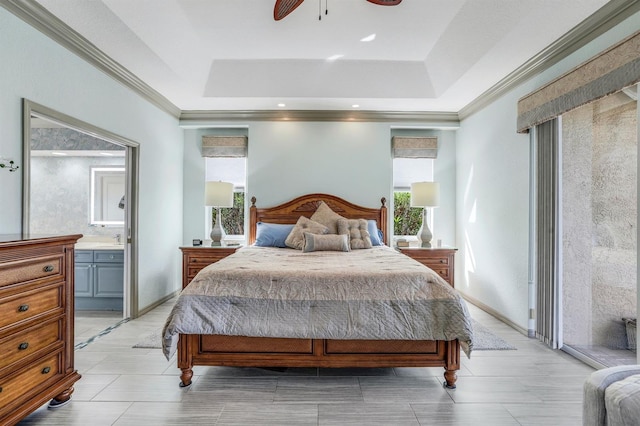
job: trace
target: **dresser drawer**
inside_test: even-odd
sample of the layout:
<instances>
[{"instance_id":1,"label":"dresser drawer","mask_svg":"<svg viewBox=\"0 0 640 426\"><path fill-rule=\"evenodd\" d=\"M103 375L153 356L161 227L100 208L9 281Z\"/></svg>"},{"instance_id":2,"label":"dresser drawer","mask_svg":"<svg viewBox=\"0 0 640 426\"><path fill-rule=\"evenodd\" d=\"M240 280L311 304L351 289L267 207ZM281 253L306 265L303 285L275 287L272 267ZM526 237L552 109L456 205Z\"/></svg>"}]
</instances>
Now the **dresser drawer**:
<instances>
[{"instance_id":1,"label":"dresser drawer","mask_svg":"<svg viewBox=\"0 0 640 426\"><path fill-rule=\"evenodd\" d=\"M450 271L448 267L444 267L440 265L433 265L427 264L426 266L428 267L438 274L443 278L448 281L450 275Z\"/></svg>"},{"instance_id":2,"label":"dresser drawer","mask_svg":"<svg viewBox=\"0 0 640 426\"><path fill-rule=\"evenodd\" d=\"M457 249L453 248L415 248L400 248L399 251L404 254L423 264L434 271L454 288L454 268L455 254Z\"/></svg>"},{"instance_id":3,"label":"dresser drawer","mask_svg":"<svg viewBox=\"0 0 640 426\"><path fill-rule=\"evenodd\" d=\"M432 268L437 267L440 265L445 265L443 266L448 267L449 263L449 257L447 256L438 256L436 257L420 258L425 264Z\"/></svg>"},{"instance_id":4,"label":"dresser drawer","mask_svg":"<svg viewBox=\"0 0 640 426\"><path fill-rule=\"evenodd\" d=\"M0 300L0 328L15 323L25 320L58 308L62 309L61 286L56 286L45 290L39 289L21 294L8 297Z\"/></svg>"},{"instance_id":5,"label":"dresser drawer","mask_svg":"<svg viewBox=\"0 0 640 426\"><path fill-rule=\"evenodd\" d=\"M183 253L183 283L182 287L185 288L202 269L211 264L215 263L236 252L239 247L182 247L181 249Z\"/></svg>"},{"instance_id":6,"label":"dresser drawer","mask_svg":"<svg viewBox=\"0 0 640 426\"><path fill-rule=\"evenodd\" d=\"M59 320L47 322L15 334L4 340L0 341L0 345L3 349L3 354L0 360L0 370L5 367L36 352L49 346L58 341L61 341L61 337L60 329L61 325Z\"/></svg>"},{"instance_id":7,"label":"dresser drawer","mask_svg":"<svg viewBox=\"0 0 640 426\"><path fill-rule=\"evenodd\" d=\"M64 275L64 261L63 256L61 256L28 259L15 262L10 262L0 265L0 286L4 286L45 278L55 277L53 278L63 279Z\"/></svg>"},{"instance_id":8,"label":"dresser drawer","mask_svg":"<svg viewBox=\"0 0 640 426\"><path fill-rule=\"evenodd\" d=\"M29 366L16 374L0 379L0 408L2 408L16 399L42 384L48 380L53 379L58 375L60 371L59 367L61 354L59 353L54 355L50 355L33 363Z\"/></svg>"},{"instance_id":9,"label":"dresser drawer","mask_svg":"<svg viewBox=\"0 0 640 426\"><path fill-rule=\"evenodd\" d=\"M217 253L216 255L198 256L189 256L189 266L198 266L202 268L208 265L216 262L226 257L236 251L226 252L226 249L224 253Z\"/></svg>"}]
</instances>

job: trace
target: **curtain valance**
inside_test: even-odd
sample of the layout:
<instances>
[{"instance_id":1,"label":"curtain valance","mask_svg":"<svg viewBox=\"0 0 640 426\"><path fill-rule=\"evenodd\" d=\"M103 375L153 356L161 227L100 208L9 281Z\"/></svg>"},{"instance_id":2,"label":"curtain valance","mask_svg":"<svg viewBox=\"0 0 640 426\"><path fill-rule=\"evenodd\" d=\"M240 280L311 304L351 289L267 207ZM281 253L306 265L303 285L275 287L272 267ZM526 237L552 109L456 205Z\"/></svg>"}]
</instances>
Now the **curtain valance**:
<instances>
[{"instance_id":1,"label":"curtain valance","mask_svg":"<svg viewBox=\"0 0 640 426\"><path fill-rule=\"evenodd\" d=\"M392 136L393 154L394 158L436 158L438 145L437 142L437 137L406 137Z\"/></svg>"},{"instance_id":2,"label":"curtain valance","mask_svg":"<svg viewBox=\"0 0 640 426\"><path fill-rule=\"evenodd\" d=\"M206 135L202 137L202 157L246 157L247 155L248 140L247 136L208 136Z\"/></svg>"},{"instance_id":3,"label":"curtain valance","mask_svg":"<svg viewBox=\"0 0 640 426\"><path fill-rule=\"evenodd\" d=\"M554 118L568 111L592 101L618 91L640 81L640 31L629 37L537 90L525 96L518 101L517 132L526 133L529 128Z\"/></svg>"}]
</instances>

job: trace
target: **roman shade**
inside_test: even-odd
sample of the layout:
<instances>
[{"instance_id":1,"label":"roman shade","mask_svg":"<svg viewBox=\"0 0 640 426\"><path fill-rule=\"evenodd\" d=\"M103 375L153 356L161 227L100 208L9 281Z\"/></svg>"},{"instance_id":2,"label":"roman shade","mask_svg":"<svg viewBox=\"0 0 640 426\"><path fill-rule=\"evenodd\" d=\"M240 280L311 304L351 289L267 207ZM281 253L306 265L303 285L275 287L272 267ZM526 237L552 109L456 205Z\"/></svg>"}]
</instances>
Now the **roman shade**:
<instances>
[{"instance_id":1,"label":"roman shade","mask_svg":"<svg viewBox=\"0 0 640 426\"><path fill-rule=\"evenodd\" d=\"M438 149L437 137L416 137L394 136L392 138L393 154L394 158L437 158L437 147Z\"/></svg>"},{"instance_id":2,"label":"roman shade","mask_svg":"<svg viewBox=\"0 0 640 426\"><path fill-rule=\"evenodd\" d=\"M552 119L570 110L623 89L640 81L640 31L631 36L535 91L525 96L518 101L517 131L521 133L527 133L529 129L536 125Z\"/></svg>"},{"instance_id":3,"label":"roman shade","mask_svg":"<svg viewBox=\"0 0 640 426\"><path fill-rule=\"evenodd\" d=\"M214 136L206 135L202 137L202 157L247 157L247 152L248 140L247 136Z\"/></svg>"}]
</instances>

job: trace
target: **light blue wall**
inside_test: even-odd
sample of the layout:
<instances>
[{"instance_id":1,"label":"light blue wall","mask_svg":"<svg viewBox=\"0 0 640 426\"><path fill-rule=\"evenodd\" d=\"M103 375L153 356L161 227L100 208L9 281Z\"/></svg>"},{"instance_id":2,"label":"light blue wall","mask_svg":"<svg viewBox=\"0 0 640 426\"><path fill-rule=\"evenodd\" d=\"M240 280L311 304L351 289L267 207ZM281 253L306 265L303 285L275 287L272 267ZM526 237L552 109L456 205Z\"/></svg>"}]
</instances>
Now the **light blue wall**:
<instances>
[{"instance_id":1,"label":"light blue wall","mask_svg":"<svg viewBox=\"0 0 640 426\"><path fill-rule=\"evenodd\" d=\"M260 206L272 206L307 193L327 193L344 198L356 204L374 208L379 207L381 197L389 198L391 187L390 131L388 125L377 123L332 122L328 123L310 122L276 122L272 123L255 123L250 126L249 136L248 179L248 194L256 197Z\"/></svg>"},{"instance_id":2,"label":"light blue wall","mask_svg":"<svg viewBox=\"0 0 640 426\"><path fill-rule=\"evenodd\" d=\"M157 108L28 25L4 9L0 8L0 117L0 155L12 158L22 165L22 98L27 99L139 143L140 147L139 258L139 307L143 308L180 287L180 257L177 248L182 240L182 182L183 132L178 125L178 120ZM11 173L0 169L0 198L2 205L0 212L0 233L17 233L21 231L22 217L21 207L22 185L21 173Z\"/></svg>"},{"instance_id":3,"label":"light blue wall","mask_svg":"<svg viewBox=\"0 0 640 426\"><path fill-rule=\"evenodd\" d=\"M381 197L391 200L392 184L391 127L399 127L403 123L324 122L251 122L244 124L248 127L249 151L247 163L247 202L253 196L257 197L257 206L270 207L307 193L326 193L339 196L359 205L375 208L379 207ZM207 134L216 134L217 128L186 130L184 168L185 173L184 242L190 245L193 238L204 238L204 162L200 153L201 136ZM443 240L453 244L455 240L455 147L454 132L437 132L442 142L435 173L448 194L443 197L444 202L437 212L436 225Z\"/></svg>"},{"instance_id":4,"label":"light blue wall","mask_svg":"<svg viewBox=\"0 0 640 426\"><path fill-rule=\"evenodd\" d=\"M522 328L527 329L528 295L528 219L529 157L529 136L516 134L516 116L518 99L578 65L638 30L640 26L640 13L637 13L554 66L506 94L492 104L462 121L456 140L457 188L457 240L461 251L456 269L456 288L493 309Z\"/></svg>"}]
</instances>

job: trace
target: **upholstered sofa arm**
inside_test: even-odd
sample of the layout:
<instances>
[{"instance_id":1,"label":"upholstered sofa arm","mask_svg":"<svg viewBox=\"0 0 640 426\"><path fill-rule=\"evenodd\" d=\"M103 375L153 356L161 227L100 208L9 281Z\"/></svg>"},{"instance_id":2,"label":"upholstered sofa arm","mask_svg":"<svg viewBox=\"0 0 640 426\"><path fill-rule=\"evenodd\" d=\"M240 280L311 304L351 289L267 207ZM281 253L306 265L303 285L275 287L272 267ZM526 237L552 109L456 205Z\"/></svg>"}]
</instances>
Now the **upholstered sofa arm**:
<instances>
[{"instance_id":1,"label":"upholstered sofa arm","mask_svg":"<svg viewBox=\"0 0 640 426\"><path fill-rule=\"evenodd\" d=\"M631 375L640 374L640 365L628 365L626 366L611 367L596 371L589 376L584 385L583 398L583 426L601 426L605 425L606 414L605 403L605 389L612 383L622 380Z\"/></svg>"}]
</instances>

